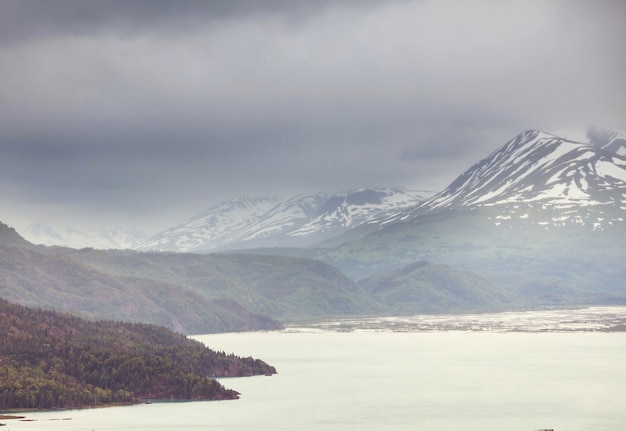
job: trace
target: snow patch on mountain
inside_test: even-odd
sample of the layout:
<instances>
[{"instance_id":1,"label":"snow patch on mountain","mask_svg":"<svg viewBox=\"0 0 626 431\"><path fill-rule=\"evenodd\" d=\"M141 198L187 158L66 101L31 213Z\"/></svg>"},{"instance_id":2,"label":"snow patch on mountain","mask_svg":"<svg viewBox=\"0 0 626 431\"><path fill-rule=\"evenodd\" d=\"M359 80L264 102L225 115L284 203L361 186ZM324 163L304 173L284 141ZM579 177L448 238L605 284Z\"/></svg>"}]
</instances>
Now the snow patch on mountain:
<instances>
[{"instance_id":1,"label":"snow patch on mountain","mask_svg":"<svg viewBox=\"0 0 626 431\"><path fill-rule=\"evenodd\" d=\"M374 220L384 216L412 206L423 200L423 194L418 192L387 189L372 190L368 189L362 189L351 193L335 196L329 199L319 215L301 227L289 233L290 236L306 238L331 232L336 233Z\"/></svg>"},{"instance_id":2,"label":"snow patch on mountain","mask_svg":"<svg viewBox=\"0 0 626 431\"><path fill-rule=\"evenodd\" d=\"M424 199L424 193L403 190L383 189L361 189L353 192L330 195L325 193L299 195L285 200L277 198L245 198L228 201L210 209L201 214L159 234L137 247L137 250L208 252L218 250L286 246L305 246L317 241L342 233L350 228L374 219L388 216L394 212L414 206Z\"/></svg>"}]
</instances>

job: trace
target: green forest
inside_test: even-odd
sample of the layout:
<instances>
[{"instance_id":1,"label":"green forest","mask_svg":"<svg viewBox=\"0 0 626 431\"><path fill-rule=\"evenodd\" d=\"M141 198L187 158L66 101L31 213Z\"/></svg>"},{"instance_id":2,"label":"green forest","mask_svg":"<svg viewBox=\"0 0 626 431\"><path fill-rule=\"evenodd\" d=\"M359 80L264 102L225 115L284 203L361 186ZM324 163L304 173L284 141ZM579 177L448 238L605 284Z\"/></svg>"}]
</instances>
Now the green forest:
<instances>
[{"instance_id":1,"label":"green forest","mask_svg":"<svg viewBox=\"0 0 626 431\"><path fill-rule=\"evenodd\" d=\"M213 351L202 344L164 327L148 324L107 321L89 321L67 314L17 305L0 299L0 410L70 408L135 403L142 399L169 399L206 400L237 399L239 394L222 386L212 377L229 377L274 374L276 370L261 360Z\"/></svg>"}]
</instances>

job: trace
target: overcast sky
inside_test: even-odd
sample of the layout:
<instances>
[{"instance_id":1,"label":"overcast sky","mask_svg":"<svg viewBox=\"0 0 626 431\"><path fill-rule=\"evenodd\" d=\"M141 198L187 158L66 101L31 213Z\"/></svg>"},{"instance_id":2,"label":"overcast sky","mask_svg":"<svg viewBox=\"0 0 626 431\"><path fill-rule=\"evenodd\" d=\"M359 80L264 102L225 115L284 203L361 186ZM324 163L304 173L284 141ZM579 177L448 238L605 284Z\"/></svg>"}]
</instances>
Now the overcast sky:
<instances>
[{"instance_id":1,"label":"overcast sky","mask_svg":"<svg viewBox=\"0 0 626 431\"><path fill-rule=\"evenodd\" d=\"M81 228L123 226L141 228L149 235L178 223L222 201L241 196L285 196L314 191L332 192L364 187L398 186L439 191L470 166L526 129L573 133L593 124L608 128L626 130L626 1L483 1L177 0L168 1L0 0L0 221L20 229L34 221Z\"/></svg>"}]
</instances>

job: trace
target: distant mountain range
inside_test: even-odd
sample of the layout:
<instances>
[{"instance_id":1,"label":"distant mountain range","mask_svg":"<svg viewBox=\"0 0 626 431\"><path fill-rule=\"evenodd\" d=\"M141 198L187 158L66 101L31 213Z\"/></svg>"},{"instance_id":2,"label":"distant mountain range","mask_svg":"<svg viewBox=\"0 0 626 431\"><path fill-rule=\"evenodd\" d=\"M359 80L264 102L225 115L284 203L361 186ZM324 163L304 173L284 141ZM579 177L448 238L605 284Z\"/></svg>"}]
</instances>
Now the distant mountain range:
<instances>
[{"instance_id":1,"label":"distant mountain range","mask_svg":"<svg viewBox=\"0 0 626 431\"><path fill-rule=\"evenodd\" d=\"M363 189L342 193L316 193L299 195L286 199L274 197L245 197L229 200L207 210L200 214L150 237L137 229L113 228L97 230L83 230L72 228L57 228L38 222L30 225L19 233L33 243L49 246L62 246L74 248L115 249L123 250L193 252L203 253L222 250L247 249L262 247L304 247L340 234L360 224L391 215L400 210L410 208L434 192L383 188L379 189Z\"/></svg>"},{"instance_id":2,"label":"distant mountain range","mask_svg":"<svg viewBox=\"0 0 626 431\"><path fill-rule=\"evenodd\" d=\"M126 228L111 228L96 230L81 230L73 228L66 228L60 229L52 227L43 223L38 222L30 225L20 233L32 243L50 246L62 246L74 248L117 249L130 249L146 241L147 235L139 230Z\"/></svg>"},{"instance_id":3,"label":"distant mountain range","mask_svg":"<svg viewBox=\"0 0 626 431\"><path fill-rule=\"evenodd\" d=\"M243 198L227 201L153 237L134 249L139 250L194 252L204 252L231 249L248 249L260 247L305 247L345 232L353 227L394 214L401 210L412 207L423 200L430 193L395 189L361 189L353 192L331 195L323 193L300 195L284 200L276 198Z\"/></svg>"},{"instance_id":4,"label":"distant mountain range","mask_svg":"<svg viewBox=\"0 0 626 431\"><path fill-rule=\"evenodd\" d=\"M22 304L49 307L93 317L146 321L189 332L205 332L278 328L282 323L344 316L501 310L543 306L575 306L626 303L626 139L614 133L590 129L588 143L576 142L531 129L519 135L465 171L443 191L424 199L420 193L387 189L365 189L340 195L312 194L287 199L240 199L227 202L154 237L136 250L120 251L34 246L10 228L0 223L0 296Z\"/></svg>"},{"instance_id":5,"label":"distant mountain range","mask_svg":"<svg viewBox=\"0 0 626 431\"><path fill-rule=\"evenodd\" d=\"M458 177L449 187L438 193L397 189L364 189L343 193L315 193L295 196L287 199L246 197L226 201L149 238L140 231L119 228L85 231L69 228L58 230L40 223L33 224L21 233L33 243L47 245L60 245L74 248L117 249L132 249L143 251L207 252L275 247L309 247L327 240L342 239L341 235L360 225L359 236L377 226L410 219L426 212L447 208L503 208L502 214L495 215L494 224L501 224L512 218L535 216L528 220L545 226L572 223L587 224L599 229L623 219L624 174L626 151L626 138L614 132L590 128L587 143L576 142L532 129L521 134Z\"/></svg>"}]
</instances>

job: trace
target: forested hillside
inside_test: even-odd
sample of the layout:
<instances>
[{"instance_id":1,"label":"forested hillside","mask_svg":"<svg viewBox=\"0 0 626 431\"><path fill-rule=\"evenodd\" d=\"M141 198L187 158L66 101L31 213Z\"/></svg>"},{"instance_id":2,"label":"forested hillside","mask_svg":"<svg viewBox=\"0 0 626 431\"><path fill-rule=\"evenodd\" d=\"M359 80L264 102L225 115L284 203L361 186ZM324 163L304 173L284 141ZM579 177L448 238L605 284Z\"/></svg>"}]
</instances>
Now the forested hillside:
<instances>
[{"instance_id":1,"label":"forested hillside","mask_svg":"<svg viewBox=\"0 0 626 431\"><path fill-rule=\"evenodd\" d=\"M355 283L335 268L320 261L290 257L246 254L216 254L116 252L92 250L78 250L67 253L67 257L99 272L116 278L127 277L137 280L149 280L153 283L166 282L186 289L211 300L230 299L256 315L262 315L285 322L345 315L371 314L381 309Z\"/></svg>"},{"instance_id":2,"label":"forested hillside","mask_svg":"<svg viewBox=\"0 0 626 431\"><path fill-rule=\"evenodd\" d=\"M144 324L109 321L90 322L71 315L16 305L0 299L0 409L43 408L67 408L119 403L135 403L141 398L168 399L234 399L239 396L236 392L225 388L210 377L228 377L273 374L276 370L261 360L236 356L210 350L201 343L159 326Z\"/></svg>"},{"instance_id":3,"label":"forested hillside","mask_svg":"<svg viewBox=\"0 0 626 431\"><path fill-rule=\"evenodd\" d=\"M20 246L3 246L4 242L18 243L20 237L16 234L12 237L3 234L12 231L0 223L0 297L16 303L37 307L43 306L89 318L147 322L165 326L178 332L191 333L223 332L282 328L281 324L271 318L252 313L240 304L226 298L210 298L163 277L146 278L111 275L77 261L71 255L78 253L71 249L38 247L26 242Z\"/></svg>"}]
</instances>

